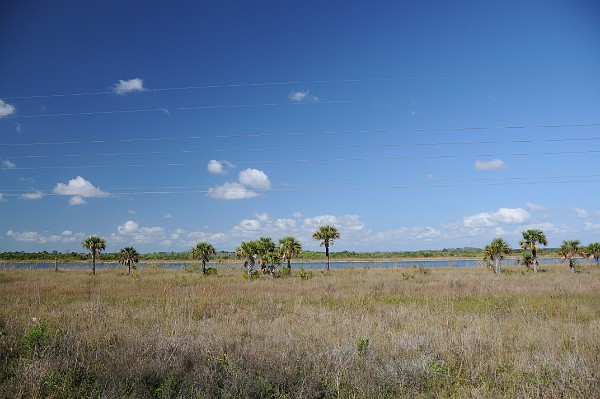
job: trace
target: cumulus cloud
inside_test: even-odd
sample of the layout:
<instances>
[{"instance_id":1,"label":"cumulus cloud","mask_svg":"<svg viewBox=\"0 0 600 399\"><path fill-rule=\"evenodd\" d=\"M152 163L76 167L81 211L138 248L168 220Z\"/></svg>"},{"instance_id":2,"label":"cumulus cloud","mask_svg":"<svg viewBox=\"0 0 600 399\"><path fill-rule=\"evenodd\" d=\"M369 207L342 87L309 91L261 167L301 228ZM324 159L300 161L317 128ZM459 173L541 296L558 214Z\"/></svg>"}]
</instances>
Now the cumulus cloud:
<instances>
[{"instance_id":1,"label":"cumulus cloud","mask_svg":"<svg viewBox=\"0 0 600 399\"><path fill-rule=\"evenodd\" d=\"M239 176L239 182L244 185L249 186L255 189L270 189L271 184L267 175L262 171L255 169L250 168L240 172L238 178Z\"/></svg>"},{"instance_id":2,"label":"cumulus cloud","mask_svg":"<svg viewBox=\"0 0 600 399\"><path fill-rule=\"evenodd\" d=\"M56 242L69 243L79 241L84 238L84 233L74 233L69 230L69 234L65 234L65 231L61 234L45 235L38 232L31 231L27 231L17 232L9 229L6 233L7 236L15 240L20 242L41 243L58 243Z\"/></svg>"},{"instance_id":3,"label":"cumulus cloud","mask_svg":"<svg viewBox=\"0 0 600 399\"><path fill-rule=\"evenodd\" d=\"M474 165L475 169L480 170L496 170L508 168L507 167L503 160L497 159L492 159L494 160L484 161L477 160Z\"/></svg>"},{"instance_id":4,"label":"cumulus cloud","mask_svg":"<svg viewBox=\"0 0 600 399\"><path fill-rule=\"evenodd\" d=\"M311 95L309 90L305 90L293 91L289 93L288 97L290 101L297 103L308 102L319 102L319 98L317 96Z\"/></svg>"},{"instance_id":5,"label":"cumulus cloud","mask_svg":"<svg viewBox=\"0 0 600 399\"><path fill-rule=\"evenodd\" d=\"M253 190L266 190L270 189L271 185L269 178L263 171L249 168L239 173L238 178L238 182L228 182L216 187L210 188L208 192L208 196L214 199L233 200L252 198L258 196L258 193Z\"/></svg>"},{"instance_id":6,"label":"cumulus cloud","mask_svg":"<svg viewBox=\"0 0 600 399\"><path fill-rule=\"evenodd\" d=\"M227 169L230 169L235 167L233 164L227 161L223 161L211 160L208 163L207 168L208 172L212 174L227 174Z\"/></svg>"},{"instance_id":7,"label":"cumulus cloud","mask_svg":"<svg viewBox=\"0 0 600 399\"><path fill-rule=\"evenodd\" d=\"M20 196L21 199L28 200L37 200L42 198L44 194L38 191L34 191L36 192L28 193L24 194Z\"/></svg>"},{"instance_id":8,"label":"cumulus cloud","mask_svg":"<svg viewBox=\"0 0 600 399\"><path fill-rule=\"evenodd\" d=\"M140 226L137 222L129 220L117 227L117 234L112 234L111 239L116 242L122 242L128 240L133 242L136 244L148 244L162 242L168 238L164 228L158 226L150 227L146 227Z\"/></svg>"},{"instance_id":9,"label":"cumulus cloud","mask_svg":"<svg viewBox=\"0 0 600 399\"><path fill-rule=\"evenodd\" d=\"M581 218L585 218L588 217L588 213L585 209L573 207L571 207L570 210L574 212L577 216Z\"/></svg>"},{"instance_id":10,"label":"cumulus cloud","mask_svg":"<svg viewBox=\"0 0 600 399\"><path fill-rule=\"evenodd\" d=\"M463 225L470 228L475 227L488 227L495 226L499 224L522 224L528 222L532 216L527 211L521 208L501 208L494 212L485 212L463 217Z\"/></svg>"},{"instance_id":11,"label":"cumulus cloud","mask_svg":"<svg viewBox=\"0 0 600 399\"><path fill-rule=\"evenodd\" d=\"M15 111L15 107L13 105L6 103L2 100L0 100L0 118L12 115Z\"/></svg>"},{"instance_id":12,"label":"cumulus cloud","mask_svg":"<svg viewBox=\"0 0 600 399\"><path fill-rule=\"evenodd\" d=\"M542 205L535 204L533 203L528 202L527 201L526 206L529 211L538 212L544 212L548 211L548 208Z\"/></svg>"},{"instance_id":13,"label":"cumulus cloud","mask_svg":"<svg viewBox=\"0 0 600 399\"><path fill-rule=\"evenodd\" d=\"M116 94L123 95L128 93L140 91L144 91L145 89L143 86L143 79L135 78L136 79L125 80L121 80L113 86L113 90Z\"/></svg>"},{"instance_id":14,"label":"cumulus cloud","mask_svg":"<svg viewBox=\"0 0 600 399\"><path fill-rule=\"evenodd\" d=\"M9 160L3 160L2 163L3 167L9 169L11 169L16 168L16 164L12 162Z\"/></svg>"},{"instance_id":15,"label":"cumulus cloud","mask_svg":"<svg viewBox=\"0 0 600 399\"><path fill-rule=\"evenodd\" d=\"M222 185L213 188L209 188L208 192L208 196L214 199L229 200L235 200L251 198L258 196L256 192L248 189L240 183L234 182L227 182Z\"/></svg>"},{"instance_id":16,"label":"cumulus cloud","mask_svg":"<svg viewBox=\"0 0 600 399\"><path fill-rule=\"evenodd\" d=\"M72 197L69 201L69 205L81 205L85 204L84 198L99 198L108 196L109 194L96 187L90 182L78 175L76 178L72 179L66 184L62 183L58 183L53 190L53 193Z\"/></svg>"}]
</instances>

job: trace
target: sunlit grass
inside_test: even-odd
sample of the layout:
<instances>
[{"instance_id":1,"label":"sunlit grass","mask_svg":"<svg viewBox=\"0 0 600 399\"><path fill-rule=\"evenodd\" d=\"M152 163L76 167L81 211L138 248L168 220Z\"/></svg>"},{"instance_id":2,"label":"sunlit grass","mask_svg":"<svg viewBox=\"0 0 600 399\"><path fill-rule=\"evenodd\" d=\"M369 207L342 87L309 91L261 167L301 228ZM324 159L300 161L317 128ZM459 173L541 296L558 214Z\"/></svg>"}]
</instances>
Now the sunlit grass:
<instances>
[{"instance_id":1,"label":"sunlit grass","mask_svg":"<svg viewBox=\"0 0 600 399\"><path fill-rule=\"evenodd\" d=\"M128 277L123 270L100 270L95 278L86 271L14 270L0 272L0 357L2 364L0 397L18 397L298 397L598 397L600 393L600 271L590 266L573 275L565 265L554 265L537 274L523 272L516 266L497 276L483 268L411 268L334 270L329 276L314 270L312 278L280 278L262 277L255 281L244 280L240 270L220 270L218 275L208 277L179 270L143 269ZM33 347L24 345L24 338L41 323L48 327L50 338Z\"/></svg>"}]
</instances>

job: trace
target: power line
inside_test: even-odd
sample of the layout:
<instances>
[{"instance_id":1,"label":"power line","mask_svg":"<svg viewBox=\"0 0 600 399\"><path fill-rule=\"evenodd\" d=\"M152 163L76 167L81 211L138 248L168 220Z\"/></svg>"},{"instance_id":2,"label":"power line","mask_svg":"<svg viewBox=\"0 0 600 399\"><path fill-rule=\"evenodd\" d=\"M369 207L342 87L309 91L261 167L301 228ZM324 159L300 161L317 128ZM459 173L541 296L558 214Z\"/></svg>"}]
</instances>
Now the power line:
<instances>
[{"instance_id":1,"label":"power line","mask_svg":"<svg viewBox=\"0 0 600 399\"><path fill-rule=\"evenodd\" d=\"M410 128L393 130L383 129L368 129L336 131L302 132L274 133L251 133L220 135L183 136L179 137L168 136L152 138L153 137L126 139L111 139L80 141L43 142L25 143L0 143L0 147L24 147L33 146L56 145L100 144L144 142L169 141L181 141L202 140L244 138L273 137L285 137L319 135L342 135L367 133L371 134L389 134L415 132L419 133L436 132L476 131L497 130L541 129L570 128L577 128L600 127L600 123L586 123L582 124L550 124L528 125L509 125L487 126L450 127L424 128Z\"/></svg>"},{"instance_id":2,"label":"power line","mask_svg":"<svg viewBox=\"0 0 600 399\"><path fill-rule=\"evenodd\" d=\"M571 155L594 154L600 153L600 150L587 150L583 151L567 151L545 152L532 152L501 154L477 154L455 155L434 155L412 156L384 157L357 157L310 159L290 159L268 160L232 161L237 164L264 164L287 163L316 163L337 162L360 161L393 161L413 159L448 159L471 158L475 157L486 158L504 156L528 156ZM174 163L152 164L98 165L60 166L15 167L6 169L7 170L30 170L85 169L109 169L159 167L176 167L205 166L206 163L189 162L191 163Z\"/></svg>"},{"instance_id":3,"label":"power line","mask_svg":"<svg viewBox=\"0 0 600 399\"><path fill-rule=\"evenodd\" d=\"M373 78L351 79L316 80L298 81L274 82L242 83L237 83L217 85L206 85L175 87L153 88L148 88L138 91L152 93L170 91L197 90L250 87L275 86L296 85L319 84L350 83L381 82L404 81L427 80L446 80L477 79L488 79L492 77L483 75L472 77L444 76L430 77L395 77ZM20 96L4 97L4 99L31 99L61 97L80 96L113 95L118 93L114 90L109 91L70 93L64 93L41 95Z\"/></svg>"},{"instance_id":4,"label":"power line","mask_svg":"<svg viewBox=\"0 0 600 399\"><path fill-rule=\"evenodd\" d=\"M208 150L204 148L191 150L169 151L126 152L106 153L69 154L55 155L34 155L10 156L11 159L28 159L90 157L131 156L156 155L167 155L203 153L210 152L245 152L290 151L324 149L350 149L373 148L423 147L469 145L515 144L546 143L583 142L599 141L600 137L590 137L588 138L541 139L525 140L487 141L438 142L426 143L392 143L370 144L342 145L305 146L285 147L242 148L229 148Z\"/></svg>"}]
</instances>

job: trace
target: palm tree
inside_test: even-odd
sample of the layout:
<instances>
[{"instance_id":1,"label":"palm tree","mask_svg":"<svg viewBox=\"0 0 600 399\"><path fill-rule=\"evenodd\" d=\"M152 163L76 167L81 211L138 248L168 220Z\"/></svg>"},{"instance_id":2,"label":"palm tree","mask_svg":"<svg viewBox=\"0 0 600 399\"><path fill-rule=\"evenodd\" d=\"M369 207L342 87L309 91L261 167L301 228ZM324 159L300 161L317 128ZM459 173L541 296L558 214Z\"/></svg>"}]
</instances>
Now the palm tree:
<instances>
[{"instance_id":1,"label":"palm tree","mask_svg":"<svg viewBox=\"0 0 600 399\"><path fill-rule=\"evenodd\" d=\"M584 248L580 247L580 240L564 240L558 252L558 253L563 259L569 261L569 268L571 272L575 273L576 271L574 264L574 258L584 255Z\"/></svg>"},{"instance_id":2,"label":"palm tree","mask_svg":"<svg viewBox=\"0 0 600 399\"><path fill-rule=\"evenodd\" d=\"M256 261L257 253L257 241L249 241L245 242L243 241L237 249L236 247L236 257L245 259L244 266L247 269L248 277L250 277L255 273L253 269Z\"/></svg>"},{"instance_id":3,"label":"palm tree","mask_svg":"<svg viewBox=\"0 0 600 399\"><path fill-rule=\"evenodd\" d=\"M93 275L95 275L95 266L96 256L101 252L105 250L106 244L105 240L99 237L95 236L90 236L81 243L82 247L90 251L93 266L92 271Z\"/></svg>"},{"instance_id":4,"label":"palm tree","mask_svg":"<svg viewBox=\"0 0 600 399\"><path fill-rule=\"evenodd\" d=\"M545 234L541 230L533 229L522 232L523 240L520 241L521 248L530 250L532 257L534 272L537 272L538 261L537 260L537 252L538 248L537 243L546 246L547 244L547 240Z\"/></svg>"},{"instance_id":5,"label":"palm tree","mask_svg":"<svg viewBox=\"0 0 600 399\"><path fill-rule=\"evenodd\" d=\"M214 255L216 251L213 245L205 242L199 242L196 246L192 248L190 252L190 256L192 259L201 260L202 262L202 267L203 275L206 275L206 263L210 261L210 256Z\"/></svg>"},{"instance_id":6,"label":"palm tree","mask_svg":"<svg viewBox=\"0 0 600 399\"><path fill-rule=\"evenodd\" d=\"M508 243L501 238L495 238L490 244L485 247L484 252L484 261L490 261L493 263L494 271L496 274L500 273L500 265L504 254L510 254L510 248Z\"/></svg>"},{"instance_id":7,"label":"palm tree","mask_svg":"<svg viewBox=\"0 0 600 399\"><path fill-rule=\"evenodd\" d=\"M287 236L279 239L279 253L282 258L287 261L287 266L289 271L291 271L291 258L294 256L298 256L302 248L301 244L295 237L291 236Z\"/></svg>"},{"instance_id":8,"label":"palm tree","mask_svg":"<svg viewBox=\"0 0 600 399\"><path fill-rule=\"evenodd\" d=\"M529 270L534 264L535 266L533 255L529 253L523 253L522 258L517 262L523 265Z\"/></svg>"},{"instance_id":9,"label":"palm tree","mask_svg":"<svg viewBox=\"0 0 600 399\"><path fill-rule=\"evenodd\" d=\"M313 239L320 241L320 246L325 246L327 260L326 269L328 275L329 273L330 267L329 246L333 244L335 240L340 238L340 234L337 229L333 226L329 225L320 226L318 230L312 234Z\"/></svg>"},{"instance_id":10,"label":"palm tree","mask_svg":"<svg viewBox=\"0 0 600 399\"><path fill-rule=\"evenodd\" d=\"M134 247L126 247L121 249L119 253L118 258L119 263L124 264L122 265L127 265L128 269L128 276L131 272L131 264L132 262L136 264L139 262L139 254Z\"/></svg>"},{"instance_id":11,"label":"palm tree","mask_svg":"<svg viewBox=\"0 0 600 399\"><path fill-rule=\"evenodd\" d=\"M597 266L599 265L600 251L600 243L595 242L597 243L590 243L587 247L586 252L589 257L593 257L595 261Z\"/></svg>"},{"instance_id":12,"label":"palm tree","mask_svg":"<svg viewBox=\"0 0 600 399\"><path fill-rule=\"evenodd\" d=\"M276 245L270 237L260 237L255 243L256 250L255 254L257 255L260 267L263 273L269 273L272 271L267 268L267 262L274 257L273 256L276 252Z\"/></svg>"}]
</instances>

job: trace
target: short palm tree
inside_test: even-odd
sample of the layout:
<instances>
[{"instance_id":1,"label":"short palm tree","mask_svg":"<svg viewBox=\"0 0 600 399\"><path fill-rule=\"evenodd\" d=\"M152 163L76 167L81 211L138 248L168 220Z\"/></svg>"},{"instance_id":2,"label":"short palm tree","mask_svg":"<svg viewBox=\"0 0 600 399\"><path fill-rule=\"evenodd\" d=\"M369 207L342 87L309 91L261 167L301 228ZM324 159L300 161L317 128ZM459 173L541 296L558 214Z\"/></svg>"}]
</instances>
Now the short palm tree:
<instances>
[{"instance_id":1,"label":"short palm tree","mask_svg":"<svg viewBox=\"0 0 600 399\"><path fill-rule=\"evenodd\" d=\"M521 248L530 250L531 252L534 272L537 272L537 265L538 267L537 256L538 244L546 246L547 244L547 240L545 234L541 230L533 229L522 232L523 240L520 241Z\"/></svg>"},{"instance_id":2,"label":"short palm tree","mask_svg":"<svg viewBox=\"0 0 600 399\"><path fill-rule=\"evenodd\" d=\"M494 271L496 274L500 273L500 267L502 258L504 254L510 254L510 248L508 243L501 238L495 238L490 244L485 247L484 252L484 260L493 262Z\"/></svg>"},{"instance_id":3,"label":"short palm tree","mask_svg":"<svg viewBox=\"0 0 600 399\"><path fill-rule=\"evenodd\" d=\"M574 263L575 258L585 255L583 249L580 245L580 240L564 240L558 252L558 253L562 258L564 260L569 260L569 268L571 272L575 273L576 271Z\"/></svg>"},{"instance_id":4,"label":"short palm tree","mask_svg":"<svg viewBox=\"0 0 600 399\"><path fill-rule=\"evenodd\" d=\"M588 245L586 250L587 256L592 257L595 261L597 266L599 265L600 251L600 243L596 242L597 243L591 243Z\"/></svg>"},{"instance_id":5,"label":"short palm tree","mask_svg":"<svg viewBox=\"0 0 600 399\"><path fill-rule=\"evenodd\" d=\"M213 245L205 242L199 242L196 246L192 248L190 252L190 256L192 259L201 260L202 266L203 275L207 275L206 268L206 263L210 261L210 257L216 253L215 249Z\"/></svg>"},{"instance_id":6,"label":"short palm tree","mask_svg":"<svg viewBox=\"0 0 600 399\"><path fill-rule=\"evenodd\" d=\"M532 266L534 266L534 270L535 272L535 267L534 258L532 254L528 253L524 253L519 261L519 263L525 266L528 270L531 269Z\"/></svg>"},{"instance_id":7,"label":"short palm tree","mask_svg":"<svg viewBox=\"0 0 600 399\"><path fill-rule=\"evenodd\" d=\"M106 244L105 240L99 237L95 236L90 236L81 243L82 247L86 249L90 252L92 259L92 274L95 275L95 267L96 257L98 254L106 249Z\"/></svg>"},{"instance_id":8,"label":"short palm tree","mask_svg":"<svg viewBox=\"0 0 600 399\"><path fill-rule=\"evenodd\" d=\"M320 241L320 246L325 246L327 261L326 268L327 274L329 274L330 268L330 264L329 247L333 244L335 240L340 238L340 234L337 229L333 226L329 225L320 226L318 230L312 234L313 239Z\"/></svg>"},{"instance_id":9,"label":"short palm tree","mask_svg":"<svg viewBox=\"0 0 600 399\"><path fill-rule=\"evenodd\" d=\"M289 271L291 271L291 258L298 255L302 249L302 245L295 237L291 236L287 236L279 239L279 248L278 250L281 258L287 261L287 266Z\"/></svg>"},{"instance_id":10,"label":"short palm tree","mask_svg":"<svg viewBox=\"0 0 600 399\"><path fill-rule=\"evenodd\" d=\"M257 252L257 241L248 241L246 242L242 241L240 246L236 248L236 257L245 259L244 266L246 268L249 278L255 273L253 269L256 262Z\"/></svg>"},{"instance_id":11,"label":"short palm tree","mask_svg":"<svg viewBox=\"0 0 600 399\"><path fill-rule=\"evenodd\" d=\"M273 257L276 253L276 245L270 237L260 237L255 243L256 252L254 253L257 255L260 268L263 273L271 273L271 269L267 268L267 264ZM273 263L270 264L273 265Z\"/></svg>"},{"instance_id":12,"label":"short palm tree","mask_svg":"<svg viewBox=\"0 0 600 399\"><path fill-rule=\"evenodd\" d=\"M118 262L128 267L128 275L132 274L131 273L131 264L133 263L137 264L139 261L139 254L134 247L125 247L120 250L118 257Z\"/></svg>"}]
</instances>

